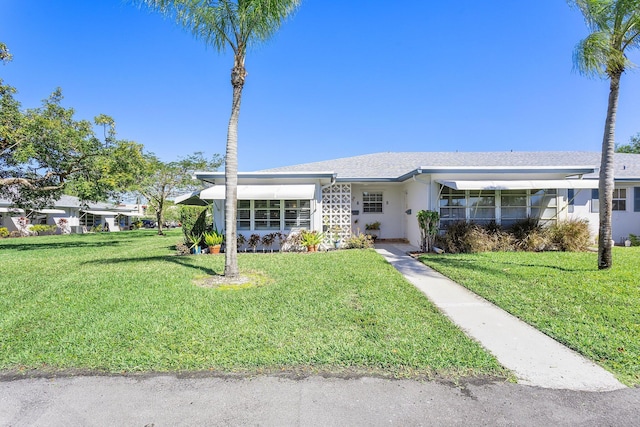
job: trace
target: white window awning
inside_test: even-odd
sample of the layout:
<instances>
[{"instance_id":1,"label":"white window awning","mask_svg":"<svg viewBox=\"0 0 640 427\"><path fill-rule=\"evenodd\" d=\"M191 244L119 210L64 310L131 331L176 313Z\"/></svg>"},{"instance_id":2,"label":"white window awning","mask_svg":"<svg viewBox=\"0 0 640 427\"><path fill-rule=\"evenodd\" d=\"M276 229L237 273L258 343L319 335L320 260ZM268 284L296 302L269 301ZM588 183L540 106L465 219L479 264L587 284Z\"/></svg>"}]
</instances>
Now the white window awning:
<instances>
[{"instance_id":1,"label":"white window awning","mask_svg":"<svg viewBox=\"0 0 640 427\"><path fill-rule=\"evenodd\" d=\"M315 198L315 184L305 184L301 185L238 185L238 200L311 200ZM225 200L225 189L224 185L217 185L200 191L200 199L209 200Z\"/></svg>"},{"instance_id":2,"label":"white window awning","mask_svg":"<svg viewBox=\"0 0 640 427\"><path fill-rule=\"evenodd\" d=\"M5 207L0 207L0 213L24 213L24 209Z\"/></svg>"},{"instance_id":3,"label":"white window awning","mask_svg":"<svg viewBox=\"0 0 640 427\"><path fill-rule=\"evenodd\" d=\"M49 214L63 214L68 213L64 210L60 209L37 209L34 211L38 213Z\"/></svg>"},{"instance_id":4,"label":"white window awning","mask_svg":"<svg viewBox=\"0 0 640 427\"><path fill-rule=\"evenodd\" d=\"M498 180L494 181L480 180L437 180L437 182L443 185L456 190L500 190L523 189L591 189L598 188L598 180L576 179L561 179L557 180Z\"/></svg>"},{"instance_id":5,"label":"white window awning","mask_svg":"<svg viewBox=\"0 0 640 427\"><path fill-rule=\"evenodd\" d=\"M94 215L103 216L114 216L118 214L118 212L109 211L91 210L87 210L82 212L87 213Z\"/></svg>"},{"instance_id":6,"label":"white window awning","mask_svg":"<svg viewBox=\"0 0 640 427\"><path fill-rule=\"evenodd\" d=\"M183 195L177 196L174 201L177 204L190 205L205 206L209 204L200 198L200 191L195 191L193 192L187 193Z\"/></svg>"}]
</instances>

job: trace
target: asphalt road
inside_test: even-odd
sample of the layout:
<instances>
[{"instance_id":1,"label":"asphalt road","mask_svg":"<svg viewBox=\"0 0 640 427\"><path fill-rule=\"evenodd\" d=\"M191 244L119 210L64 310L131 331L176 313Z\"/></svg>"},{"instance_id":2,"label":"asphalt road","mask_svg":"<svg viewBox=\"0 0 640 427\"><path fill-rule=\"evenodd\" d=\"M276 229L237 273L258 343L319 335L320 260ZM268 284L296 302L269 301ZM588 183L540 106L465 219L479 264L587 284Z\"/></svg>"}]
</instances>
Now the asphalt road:
<instances>
[{"instance_id":1,"label":"asphalt road","mask_svg":"<svg viewBox=\"0 0 640 427\"><path fill-rule=\"evenodd\" d=\"M274 376L238 377L212 377L202 376L186 378L160 375L156 376L74 376L58 378L14 379L5 377L0 382L0 426L291 426L477 426L640 426L640 388L603 392L568 391L486 381L455 384L433 381L393 380L374 378L325 378L316 376L299 379Z\"/></svg>"}]
</instances>

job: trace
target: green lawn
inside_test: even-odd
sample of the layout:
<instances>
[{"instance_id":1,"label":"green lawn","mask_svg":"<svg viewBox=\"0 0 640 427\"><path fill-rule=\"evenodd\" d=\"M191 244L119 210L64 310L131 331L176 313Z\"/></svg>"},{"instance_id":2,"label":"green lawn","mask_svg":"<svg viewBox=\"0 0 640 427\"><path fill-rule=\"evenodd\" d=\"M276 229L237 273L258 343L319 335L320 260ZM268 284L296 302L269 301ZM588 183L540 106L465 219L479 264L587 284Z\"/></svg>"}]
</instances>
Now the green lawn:
<instances>
[{"instance_id":1,"label":"green lawn","mask_svg":"<svg viewBox=\"0 0 640 427\"><path fill-rule=\"evenodd\" d=\"M181 240L179 230L172 230L167 238L155 235L153 231L141 230L131 232L10 239L0 239L0 370L14 372L35 369L48 371L85 369L109 372L182 371L261 372L354 373L409 377L511 376L493 357L451 324L423 296L373 250L354 250L309 254L239 254L240 271L260 274L259 286L230 289L196 287L194 280L223 271L224 255L175 256L172 246Z\"/></svg>"},{"instance_id":2,"label":"green lawn","mask_svg":"<svg viewBox=\"0 0 640 427\"><path fill-rule=\"evenodd\" d=\"M632 386L640 386L640 247L623 248L615 247L613 251L614 267L607 271L598 271L597 266L597 253L489 253L443 256L431 255L420 257L423 262L556 339L610 370L623 382Z\"/></svg>"}]
</instances>

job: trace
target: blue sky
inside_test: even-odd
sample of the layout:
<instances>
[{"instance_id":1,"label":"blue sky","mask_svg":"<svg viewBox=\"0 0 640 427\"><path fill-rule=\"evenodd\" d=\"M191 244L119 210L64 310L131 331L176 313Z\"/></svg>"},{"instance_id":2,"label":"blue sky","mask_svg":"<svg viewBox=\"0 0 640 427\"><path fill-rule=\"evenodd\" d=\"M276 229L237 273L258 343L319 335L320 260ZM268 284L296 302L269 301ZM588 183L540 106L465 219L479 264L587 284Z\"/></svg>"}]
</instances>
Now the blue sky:
<instances>
[{"instance_id":1,"label":"blue sky","mask_svg":"<svg viewBox=\"0 0 640 427\"><path fill-rule=\"evenodd\" d=\"M572 71L572 54L575 44L588 34L581 15L562 0L515 1L507 0L440 2L424 1L397 3L386 1L303 0L300 10L271 41L249 52L239 128L239 167L242 172L384 151L473 151L600 150L608 92L608 81L586 78ZM232 59L229 53L220 54L165 18L122 0L1 0L0 36L14 55L14 62L0 67L0 76L19 90L17 97L25 108L38 106L57 86L63 88L65 106L76 108L77 118L90 119L104 112L116 119L118 136L141 143L167 162L196 151L224 154L231 100L230 71ZM624 144L640 130L637 111L640 103L640 75L632 70L623 76L617 126L617 141Z\"/></svg>"}]
</instances>

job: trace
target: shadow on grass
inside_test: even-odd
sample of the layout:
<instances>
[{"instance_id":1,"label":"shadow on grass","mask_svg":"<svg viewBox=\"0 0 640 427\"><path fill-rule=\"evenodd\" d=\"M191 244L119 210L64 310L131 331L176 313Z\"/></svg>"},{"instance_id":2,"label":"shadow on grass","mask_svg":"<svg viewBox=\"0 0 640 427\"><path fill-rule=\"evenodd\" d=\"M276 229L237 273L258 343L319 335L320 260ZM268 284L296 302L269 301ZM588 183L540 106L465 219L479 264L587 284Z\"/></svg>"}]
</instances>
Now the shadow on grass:
<instances>
[{"instance_id":1,"label":"shadow on grass","mask_svg":"<svg viewBox=\"0 0 640 427\"><path fill-rule=\"evenodd\" d=\"M475 259L469 258L450 258L446 256L444 257L420 257L419 260L423 263L437 269L437 266L441 266L476 271L481 271L488 274L497 275L504 275L509 267L536 268L543 268L570 273L583 272L592 272L598 269L592 268L552 265L541 263L506 261L493 262L491 267L485 266L481 266Z\"/></svg>"},{"instance_id":2,"label":"shadow on grass","mask_svg":"<svg viewBox=\"0 0 640 427\"><path fill-rule=\"evenodd\" d=\"M109 246L121 246L131 243L135 243L143 238L149 238L155 236L159 238L172 237L165 235L158 235L157 231L149 230L137 230L129 232L128 231L109 233L95 233L45 236L34 236L4 239L0 247L0 251L23 251L55 249L94 248ZM126 233L126 237L121 236Z\"/></svg>"},{"instance_id":3,"label":"shadow on grass","mask_svg":"<svg viewBox=\"0 0 640 427\"><path fill-rule=\"evenodd\" d=\"M165 255L157 255L159 256L154 256L130 258L118 258L104 259L100 261L103 264L129 264L131 265L139 263L158 262L156 261L165 262L169 262L184 267L188 267L190 268L211 276L220 274L213 269L205 266L191 264L193 263L189 256ZM93 264L93 261L87 261L82 264Z\"/></svg>"},{"instance_id":4,"label":"shadow on grass","mask_svg":"<svg viewBox=\"0 0 640 427\"><path fill-rule=\"evenodd\" d=\"M27 243L12 244L0 246L0 251L27 251L36 250L40 251L50 249L62 249L85 248L112 246L120 246L129 240L120 240L114 241L105 240L86 242L79 241L59 242L48 242L39 240ZM24 238L34 240L39 239L39 237L32 237L30 238Z\"/></svg>"}]
</instances>

